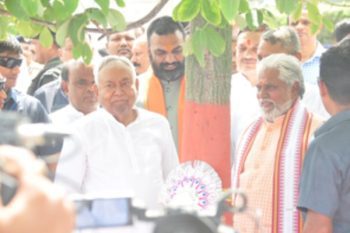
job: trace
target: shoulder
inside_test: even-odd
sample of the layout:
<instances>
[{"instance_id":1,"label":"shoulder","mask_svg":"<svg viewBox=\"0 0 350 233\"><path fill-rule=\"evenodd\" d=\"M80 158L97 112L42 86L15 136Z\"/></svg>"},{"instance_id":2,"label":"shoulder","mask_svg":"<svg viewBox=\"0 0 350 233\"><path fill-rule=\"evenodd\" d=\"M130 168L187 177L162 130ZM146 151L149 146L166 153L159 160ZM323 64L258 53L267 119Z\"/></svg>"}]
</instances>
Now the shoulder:
<instances>
[{"instance_id":1,"label":"shoulder","mask_svg":"<svg viewBox=\"0 0 350 233\"><path fill-rule=\"evenodd\" d=\"M142 122L152 122L161 124L165 124L167 125L169 124L167 118L162 115L155 112L150 111L142 108L137 107L136 109L138 114L138 120Z\"/></svg>"}]
</instances>

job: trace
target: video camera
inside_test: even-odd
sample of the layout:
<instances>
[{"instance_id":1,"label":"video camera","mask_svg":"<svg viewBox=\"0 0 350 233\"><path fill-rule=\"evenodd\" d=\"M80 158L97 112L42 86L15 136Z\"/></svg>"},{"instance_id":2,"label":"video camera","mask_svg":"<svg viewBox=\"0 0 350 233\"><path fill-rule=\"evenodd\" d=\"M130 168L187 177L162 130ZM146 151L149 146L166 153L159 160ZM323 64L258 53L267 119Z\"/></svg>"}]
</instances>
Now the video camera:
<instances>
[{"instance_id":1,"label":"video camera","mask_svg":"<svg viewBox=\"0 0 350 233\"><path fill-rule=\"evenodd\" d=\"M57 129L52 125L48 124L30 124L28 119L15 112L0 112L0 145L10 145L27 148L31 150L40 157L44 158L47 156L58 153L61 149L63 141L63 138L70 134ZM4 166L0 158L0 193L2 200L2 204L4 205L8 204L16 192L17 188L17 183L16 179L5 172Z\"/></svg>"},{"instance_id":2,"label":"video camera","mask_svg":"<svg viewBox=\"0 0 350 233\"><path fill-rule=\"evenodd\" d=\"M149 211L142 207L140 207L129 197L118 197L78 198L73 200L77 209L77 216L76 229L85 229L111 227L123 227L132 226L135 220L145 222L153 223L153 233L210 233L227 232L220 229L225 229L221 223L221 218L225 212L239 213L245 210L246 206L246 197L242 192L230 190L224 193L221 198L217 201L217 207L216 212L211 215L202 215L196 212L182 208L166 208L156 213ZM228 202L227 199L231 198L233 194L242 199L241 206L232 207ZM234 232L232 227L229 232Z\"/></svg>"}]
</instances>

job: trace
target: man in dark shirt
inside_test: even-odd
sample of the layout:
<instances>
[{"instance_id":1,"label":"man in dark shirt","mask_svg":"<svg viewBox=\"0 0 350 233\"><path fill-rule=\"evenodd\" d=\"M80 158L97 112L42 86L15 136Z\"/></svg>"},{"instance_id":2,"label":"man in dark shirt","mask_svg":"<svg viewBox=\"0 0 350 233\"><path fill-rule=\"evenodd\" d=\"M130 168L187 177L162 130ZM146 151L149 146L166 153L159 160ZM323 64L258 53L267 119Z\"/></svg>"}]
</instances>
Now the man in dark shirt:
<instances>
[{"instance_id":1,"label":"man in dark shirt","mask_svg":"<svg viewBox=\"0 0 350 233\"><path fill-rule=\"evenodd\" d=\"M4 103L3 110L10 111L15 111L29 118L34 123L45 123L49 122L48 116L45 110L38 100L23 93L22 93L14 88L16 83L22 61L21 55L22 51L19 43L17 44L16 42L8 40L9 41L0 41L0 73L6 80L5 85L5 89L7 97Z\"/></svg>"},{"instance_id":2,"label":"man in dark shirt","mask_svg":"<svg viewBox=\"0 0 350 233\"><path fill-rule=\"evenodd\" d=\"M350 146L349 148L350 129L350 39L347 39L335 47L331 48L321 55L319 86L321 97L326 109L332 116L326 123L315 132L315 139L311 144L305 158L300 185L300 197L298 205L299 209L306 215L306 219L303 233L346 233L350 232Z\"/></svg>"}]
</instances>

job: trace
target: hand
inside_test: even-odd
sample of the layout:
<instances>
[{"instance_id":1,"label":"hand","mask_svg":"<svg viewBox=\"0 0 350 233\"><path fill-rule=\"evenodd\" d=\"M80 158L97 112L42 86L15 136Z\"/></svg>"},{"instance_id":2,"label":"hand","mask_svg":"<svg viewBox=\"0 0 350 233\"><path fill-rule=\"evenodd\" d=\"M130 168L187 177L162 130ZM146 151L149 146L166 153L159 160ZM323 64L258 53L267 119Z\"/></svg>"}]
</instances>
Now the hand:
<instances>
[{"instance_id":1,"label":"hand","mask_svg":"<svg viewBox=\"0 0 350 233\"><path fill-rule=\"evenodd\" d=\"M18 187L17 192L11 201L7 206L0 206L0 232L13 233L31 232L40 233L70 233L74 229L75 219L73 205L69 201L64 198L63 193L48 180L43 174L45 171L45 166L43 162L35 159L33 155L24 149L8 146L0 146L0 161L3 163L5 171L18 179Z\"/></svg>"}]
</instances>

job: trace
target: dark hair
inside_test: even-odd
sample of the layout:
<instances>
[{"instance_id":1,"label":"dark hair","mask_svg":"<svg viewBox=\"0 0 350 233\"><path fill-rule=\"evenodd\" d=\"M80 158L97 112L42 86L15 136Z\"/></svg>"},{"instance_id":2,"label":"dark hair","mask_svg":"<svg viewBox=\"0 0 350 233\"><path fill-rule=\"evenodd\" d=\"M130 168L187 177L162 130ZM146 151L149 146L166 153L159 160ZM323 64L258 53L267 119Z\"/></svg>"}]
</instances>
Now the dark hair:
<instances>
[{"instance_id":1,"label":"dark hair","mask_svg":"<svg viewBox=\"0 0 350 233\"><path fill-rule=\"evenodd\" d=\"M21 47L19 43L11 40L7 40L5 41L0 41L0 53L4 53L7 52L12 54L16 54L18 55L22 53L22 51Z\"/></svg>"},{"instance_id":2,"label":"dark hair","mask_svg":"<svg viewBox=\"0 0 350 233\"><path fill-rule=\"evenodd\" d=\"M61 79L67 82L69 81L69 67L70 67L68 63L64 63L61 70Z\"/></svg>"},{"instance_id":3,"label":"dark hair","mask_svg":"<svg viewBox=\"0 0 350 233\"><path fill-rule=\"evenodd\" d=\"M349 34L350 34L350 19L345 19L337 23L334 31L334 35L337 43L338 42L339 42L345 37Z\"/></svg>"},{"instance_id":4,"label":"dark hair","mask_svg":"<svg viewBox=\"0 0 350 233\"><path fill-rule=\"evenodd\" d=\"M339 44L339 45L328 49L327 51L322 54L320 62L320 78L325 84L329 92L330 97L337 103L342 105L346 104L350 104L350 37Z\"/></svg>"},{"instance_id":5,"label":"dark hair","mask_svg":"<svg viewBox=\"0 0 350 233\"><path fill-rule=\"evenodd\" d=\"M152 21L147 30L147 36L148 44L150 41L150 37L155 33L158 35L167 35L175 33L178 29L182 34L184 38L185 36L185 31L182 24L174 21L170 16L165 16L157 18L153 21Z\"/></svg>"}]
</instances>

